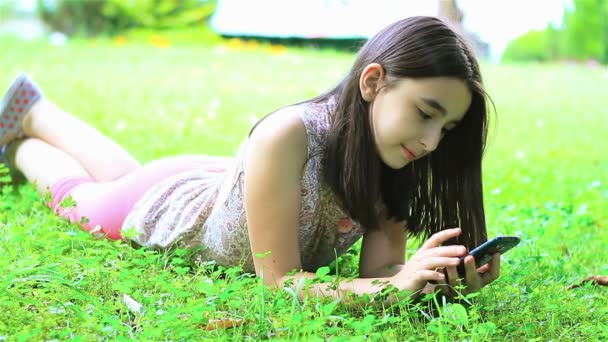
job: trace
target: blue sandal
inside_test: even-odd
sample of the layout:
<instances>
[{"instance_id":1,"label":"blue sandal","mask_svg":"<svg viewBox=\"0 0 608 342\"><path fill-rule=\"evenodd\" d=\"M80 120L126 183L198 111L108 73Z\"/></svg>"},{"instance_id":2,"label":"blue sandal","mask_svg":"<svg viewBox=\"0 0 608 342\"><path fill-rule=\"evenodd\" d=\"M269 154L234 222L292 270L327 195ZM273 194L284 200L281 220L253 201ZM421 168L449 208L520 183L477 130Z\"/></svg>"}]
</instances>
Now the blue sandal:
<instances>
[{"instance_id":1,"label":"blue sandal","mask_svg":"<svg viewBox=\"0 0 608 342\"><path fill-rule=\"evenodd\" d=\"M20 74L13 82L0 102L0 146L4 146L13 140L24 136L22 128L23 119L35 103L43 97L39 87L29 78L24 74Z\"/></svg>"}]
</instances>

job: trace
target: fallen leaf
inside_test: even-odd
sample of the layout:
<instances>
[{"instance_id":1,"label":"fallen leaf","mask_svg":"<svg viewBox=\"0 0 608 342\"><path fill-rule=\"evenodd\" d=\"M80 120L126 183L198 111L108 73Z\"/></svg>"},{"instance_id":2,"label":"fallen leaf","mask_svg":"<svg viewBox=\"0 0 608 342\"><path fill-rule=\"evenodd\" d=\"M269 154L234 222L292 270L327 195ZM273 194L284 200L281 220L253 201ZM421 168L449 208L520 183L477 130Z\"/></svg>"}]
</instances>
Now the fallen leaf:
<instances>
[{"instance_id":1,"label":"fallen leaf","mask_svg":"<svg viewBox=\"0 0 608 342\"><path fill-rule=\"evenodd\" d=\"M209 331L219 329L225 329L234 328L242 325L244 320L240 319L210 319L206 327L206 330Z\"/></svg>"},{"instance_id":2,"label":"fallen leaf","mask_svg":"<svg viewBox=\"0 0 608 342\"><path fill-rule=\"evenodd\" d=\"M142 314L143 312L143 305L138 302L128 295L124 293L122 298L125 305L129 311L135 314Z\"/></svg>"},{"instance_id":3,"label":"fallen leaf","mask_svg":"<svg viewBox=\"0 0 608 342\"><path fill-rule=\"evenodd\" d=\"M584 286L586 283L591 282L593 286L594 285L599 285L608 286L608 276L590 276L579 282L579 283L568 286L567 289L570 290L579 287Z\"/></svg>"}]
</instances>

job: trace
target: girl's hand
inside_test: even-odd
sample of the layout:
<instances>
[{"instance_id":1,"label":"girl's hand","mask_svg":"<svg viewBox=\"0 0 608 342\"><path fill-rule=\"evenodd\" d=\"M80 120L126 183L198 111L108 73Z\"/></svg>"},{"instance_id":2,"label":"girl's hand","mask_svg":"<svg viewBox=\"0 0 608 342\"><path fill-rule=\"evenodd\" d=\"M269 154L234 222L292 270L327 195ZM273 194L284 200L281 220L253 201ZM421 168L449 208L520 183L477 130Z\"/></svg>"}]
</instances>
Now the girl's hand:
<instances>
[{"instance_id":1,"label":"girl's hand","mask_svg":"<svg viewBox=\"0 0 608 342\"><path fill-rule=\"evenodd\" d=\"M491 283L499 277L500 271L500 253L495 253L489 263L478 268L475 267L474 257L470 256L466 256L464 260L465 274L464 279L460 280L456 267L451 266L446 268L447 277L451 288L453 289L464 284L465 288L459 291L462 295L479 291L481 288ZM453 290L447 291L453 294L455 294Z\"/></svg>"},{"instance_id":2,"label":"girl's hand","mask_svg":"<svg viewBox=\"0 0 608 342\"><path fill-rule=\"evenodd\" d=\"M441 231L431 236L411 258L405 264L401 271L391 278L391 283L400 290L404 290L417 291L423 288L428 282L445 283L446 281L443 269L453 268L455 270L462 256L466 254L466 248L460 245L446 246L440 246L446 241L459 235L461 231L460 227Z\"/></svg>"}]
</instances>

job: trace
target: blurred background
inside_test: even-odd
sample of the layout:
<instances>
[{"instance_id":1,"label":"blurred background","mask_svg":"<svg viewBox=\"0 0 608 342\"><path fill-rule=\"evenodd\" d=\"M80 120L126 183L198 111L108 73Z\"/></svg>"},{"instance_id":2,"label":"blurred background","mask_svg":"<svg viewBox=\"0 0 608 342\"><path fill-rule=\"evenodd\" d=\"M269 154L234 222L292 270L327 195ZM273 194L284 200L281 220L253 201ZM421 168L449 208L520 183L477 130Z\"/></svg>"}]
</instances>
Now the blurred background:
<instances>
[{"instance_id":1,"label":"blurred background","mask_svg":"<svg viewBox=\"0 0 608 342\"><path fill-rule=\"evenodd\" d=\"M331 46L341 48L354 47L353 42L365 39L390 22L410 15L436 15L444 18L466 33L477 49L479 56L491 62L512 61L558 61L608 64L608 1L604 0L482 0L400 0L300 0L40 0L0 0L0 35L14 35L26 40L49 39L53 44L62 45L73 39L87 39L110 38L119 43L138 41L162 47L178 44L213 44L224 38L241 38L241 42L268 41L275 44L292 45Z\"/></svg>"}]
</instances>

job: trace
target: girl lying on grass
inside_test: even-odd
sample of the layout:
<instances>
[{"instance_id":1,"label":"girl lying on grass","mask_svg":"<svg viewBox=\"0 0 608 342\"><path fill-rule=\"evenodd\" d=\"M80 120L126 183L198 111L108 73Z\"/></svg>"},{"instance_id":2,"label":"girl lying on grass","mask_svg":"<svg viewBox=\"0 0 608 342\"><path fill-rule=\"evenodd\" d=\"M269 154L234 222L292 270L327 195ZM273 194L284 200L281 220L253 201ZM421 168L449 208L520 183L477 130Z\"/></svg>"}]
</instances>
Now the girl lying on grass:
<instances>
[{"instance_id":1,"label":"girl lying on grass","mask_svg":"<svg viewBox=\"0 0 608 342\"><path fill-rule=\"evenodd\" d=\"M120 232L131 228L138 233L129 239L142 246L161 248L176 246L198 249L198 258L228 267L240 265L247 271L257 273L267 285L282 286L288 278L313 278L317 269L331 262L363 236L358 278L339 281L338 287L315 283L312 290L319 295L341 297L348 293L377 295L388 283L399 290L426 291L438 288L449 292L458 282L457 265L468 250L486 240L481 168L487 125L487 100L478 63L463 39L440 20L430 17L411 17L392 24L370 39L361 49L350 72L335 88L310 100L274 111L256 124L234 158L199 156L170 157L141 165L129 153L95 129L51 103L32 80L22 74L13 83L1 104L0 141L5 162L13 174L20 172L43 194L50 191L52 202L48 204L57 214L81 225L83 229L113 239L124 239ZM472 256L465 257L464 293L476 291L499 277L499 254L489 264L476 269ZM428 238L417 252L405 263L406 243L409 234ZM70 195L76 206L65 209L59 204Z\"/></svg>"}]
</instances>

